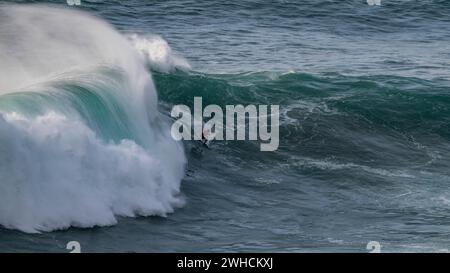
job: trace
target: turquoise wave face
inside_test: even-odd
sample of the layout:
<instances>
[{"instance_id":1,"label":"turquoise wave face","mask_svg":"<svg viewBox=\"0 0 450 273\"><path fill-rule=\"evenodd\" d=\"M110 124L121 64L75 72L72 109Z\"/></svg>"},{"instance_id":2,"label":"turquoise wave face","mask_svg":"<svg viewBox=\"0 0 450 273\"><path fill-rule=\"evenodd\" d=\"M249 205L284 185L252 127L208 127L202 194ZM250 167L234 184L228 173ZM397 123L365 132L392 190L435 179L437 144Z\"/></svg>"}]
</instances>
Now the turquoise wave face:
<instances>
[{"instance_id":1,"label":"turquoise wave face","mask_svg":"<svg viewBox=\"0 0 450 273\"><path fill-rule=\"evenodd\" d=\"M119 142L123 139L128 139L141 143L132 128L132 123L123 108L123 104L117 101L115 97L111 95L112 89L116 88L114 85L98 86L89 85L85 83L73 81L59 81L39 87L29 87L30 91L25 88L20 92L8 94L0 96L0 111L5 112L13 112L21 114L28 118L31 118L43 115L50 111L54 111L69 116L80 119L102 139L107 142L110 141ZM112 82L122 78L118 73L107 73L111 76Z\"/></svg>"},{"instance_id":2,"label":"turquoise wave face","mask_svg":"<svg viewBox=\"0 0 450 273\"><path fill-rule=\"evenodd\" d=\"M285 115L282 124L285 128L296 121L300 125L312 119L316 122L330 122L335 128L342 127L355 126L355 130L372 128L382 134L390 131L405 134L411 133L416 137L433 135L448 140L449 136L450 98L448 91L448 80L424 80L416 78L389 76L343 76L335 74L316 75L297 73L262 72L256 73L211 75L199 73L184 73L180 72L173 74L154 73L157 88L163 101L173 104L184 104L193 106L193 96L201 96L205 104L217 104L223 106L227 104L279 104ZM327 124L323 124L325 129L331 129Z\"/></svg>"},{"instance_id":3,"label":"turquoise wave face","mask_svg":"<svg viewBox=\"0 0 450 273\"><path fill-rule=\"evenodd\" d=\"M193 108L193 97L202 96L204 105L217 104L221 106L240 104L273 104L280 105L281 116L279 154L261 154L252 142L222 143L217 144L222 152L237 158L243 154L254 159L253 164L270 168L279 164L292 167L293 176L311 168L325 168L324 175L330 178L346 178L341 174L336 177L335 172L354 167L356 172L364 172L372 167L374 179L382 173L390 174L394 173L414 176L423 171L441 173L446 179L439 179L438 184L447 182L449 164L439 159L448 158L448 146L450 122L450 97L448 93L448 81L442 80L430 81L421 79L390 76L375 76L353 77L334 74L312 75L292 72L283 74L274 72L211 75L198 73L186 73L180 72L169 74L154 73L155 82L166 113L170 112L170 106L176 104L186 104ZM298 160L316 162L298 168ZM350 179L350 183L356 185L362 181Z\"/></svg>"}]
</instances>

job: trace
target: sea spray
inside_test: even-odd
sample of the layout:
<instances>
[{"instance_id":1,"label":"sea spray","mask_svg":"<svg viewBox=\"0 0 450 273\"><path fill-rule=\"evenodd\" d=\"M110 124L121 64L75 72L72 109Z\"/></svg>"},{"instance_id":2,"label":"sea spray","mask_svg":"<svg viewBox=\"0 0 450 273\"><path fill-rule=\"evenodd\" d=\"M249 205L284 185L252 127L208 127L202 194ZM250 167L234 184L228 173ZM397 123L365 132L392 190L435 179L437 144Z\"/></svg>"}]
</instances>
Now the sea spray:
<instances>
[{"instance_id":1,"label":"sea spray","mask_svg":"<svg viewBox=\"0 0 450 273\"><path fill-rule=\"evenodd\" d=\"M153 69L162 72L171 72L175 70L181 70L186 71L191 69L190 64L181 56L175 53L164 39L157 35L144 35L132 34L127 36L134 47L145 59L148 65Z\"/></svg>"}]
</instances>

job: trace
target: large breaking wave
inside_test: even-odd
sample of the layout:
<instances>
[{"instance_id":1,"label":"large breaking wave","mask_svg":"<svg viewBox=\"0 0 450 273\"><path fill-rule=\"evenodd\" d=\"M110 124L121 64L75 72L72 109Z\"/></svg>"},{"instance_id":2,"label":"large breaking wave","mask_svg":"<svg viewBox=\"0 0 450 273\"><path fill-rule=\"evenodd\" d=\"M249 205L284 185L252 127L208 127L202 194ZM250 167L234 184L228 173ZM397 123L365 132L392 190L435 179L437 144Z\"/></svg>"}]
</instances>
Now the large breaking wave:
<instances>
[{"instance_id":1,"label":"large breaking wave","mask_svg":"<svg viewBox=\"0 0 450 273\"><path fill-rule=\"evenodd\" d=\"M157 95L143 56L131 46L128 40L103 21L77 11L44 6L22 6L0 5L0 226L28 232L49 231L71 227L87 227L116 224L116 216L164 215L183 203L179 188L184 171L185 158L182 147L171 139L168 122L157 111Z\"/></svg>"}]
</instances>

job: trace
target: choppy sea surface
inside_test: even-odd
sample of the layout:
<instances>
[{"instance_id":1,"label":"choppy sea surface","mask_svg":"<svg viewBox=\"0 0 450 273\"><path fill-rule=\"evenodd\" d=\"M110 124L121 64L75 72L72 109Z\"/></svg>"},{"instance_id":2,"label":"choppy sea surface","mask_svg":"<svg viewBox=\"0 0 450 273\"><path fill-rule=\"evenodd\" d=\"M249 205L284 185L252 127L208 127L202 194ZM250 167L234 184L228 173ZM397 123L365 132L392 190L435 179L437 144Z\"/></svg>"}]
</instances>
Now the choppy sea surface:
<instances>
[{"instance_id":1,"label":"choppy sea surface","mask_svg":"<svg viewBox=\"0 0 450 273\"><path fill-rule=\"evenodd\" d=\"M450 2L443 0L383 0L380 6L369 6L365 0L327 0L153 1L130 0L124 1L81 1L81 6L68 6L64 1L0 1L0 252L66 252L67 241L79 241L84 252L365 252L368 241L379 241L383 252L448 252L450 243ZM193 105L194 96L202 96L204 105L280 104L280 146L276 152L261 152L256 141L215 141L210 149L202 149L192 142L174 142L170 136L170 109L175 104Z\"/></svg>"}]
</instances>

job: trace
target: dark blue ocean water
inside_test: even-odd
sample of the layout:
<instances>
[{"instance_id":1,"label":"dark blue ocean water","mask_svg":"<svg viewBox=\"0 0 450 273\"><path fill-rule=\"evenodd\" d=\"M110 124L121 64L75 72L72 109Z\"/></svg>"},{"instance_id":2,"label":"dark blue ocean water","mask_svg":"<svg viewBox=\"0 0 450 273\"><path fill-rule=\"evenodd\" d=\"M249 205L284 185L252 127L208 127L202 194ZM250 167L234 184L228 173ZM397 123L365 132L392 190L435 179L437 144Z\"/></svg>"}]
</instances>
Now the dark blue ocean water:
<instances>
[{"instance_id":1,"label":"dark blue ocean water","mask_svg":"<svg viewBox=\"0 0 450 273\"><path fill-rule=\"evenodd\" d=\"M258 144L250 142L216 142L211 149L199 153L190 142L183 143L187 160L186 174L180 185L186 204L165 217L119 218L118 224L109 227L77 228L38 234L30 234L8 229L0 229L0 251L22 252L49 251L64 252L67 241L79 241L84 252L224 251L329 252L365 252L368 241L378 241L386 252L425 252L448 251L450 244L450 2L442 0L382 0L382 6L369 6L364 0L242 1L150 1L138 0L116 1L83 1L80 7L69 7L62 1L0 1L5 3L36 4L50 3L64 8L82 10L109 22L124 35L160 35L179 56L183 56L192 67L189 71L152 71L161 113L168 116L171 106L180 103L192 105L194 96L202 96L205 104L279 104L281 109L280 146L276 152L260 153Z\"/></svg>"}]
</instances>

